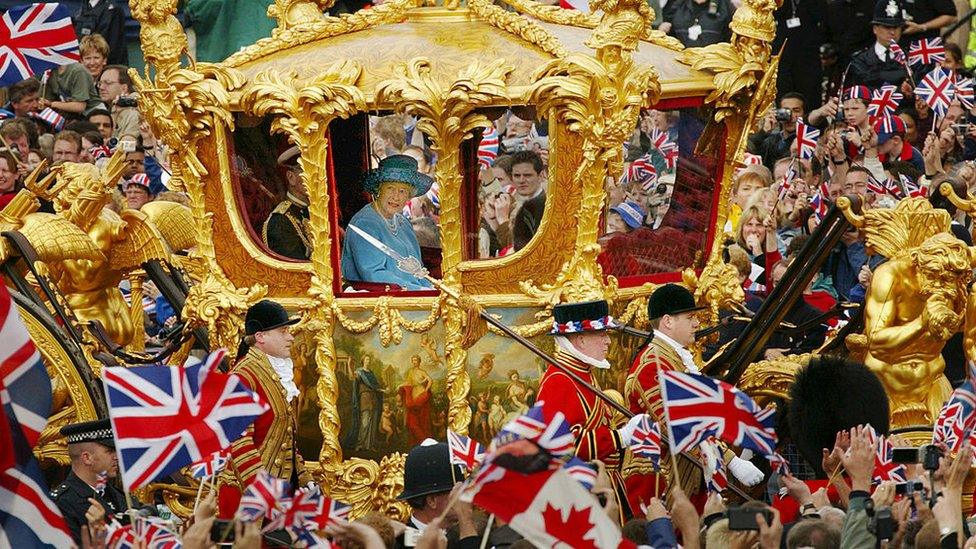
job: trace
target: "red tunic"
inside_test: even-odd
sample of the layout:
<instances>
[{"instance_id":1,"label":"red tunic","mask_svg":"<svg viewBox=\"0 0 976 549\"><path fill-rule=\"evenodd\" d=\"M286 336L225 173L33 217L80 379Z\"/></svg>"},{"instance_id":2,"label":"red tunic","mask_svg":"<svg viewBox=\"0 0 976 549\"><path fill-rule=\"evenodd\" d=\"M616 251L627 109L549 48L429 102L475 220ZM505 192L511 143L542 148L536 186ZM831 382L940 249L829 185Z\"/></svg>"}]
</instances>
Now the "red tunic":
<instances>
[{"instance_id":1,"label":"red tunic","mask_svg":"<svg viewBox=\"0 0 976 549\"><path fill-rule=\"evenodd\" d=\"M621 438L613 424L612 409L588 390L574 381L565 373L550 365L540 383L538 401L545 402L547 410L555 410L563 413L576 439L576 456L585 461L600 460L605 464L620 505L622 519L631 515L620 470L627 445ZM591 374L589 366L557 348L555 355L558 362L598 389L599 385Z\"/></svg>"}]
</instances>

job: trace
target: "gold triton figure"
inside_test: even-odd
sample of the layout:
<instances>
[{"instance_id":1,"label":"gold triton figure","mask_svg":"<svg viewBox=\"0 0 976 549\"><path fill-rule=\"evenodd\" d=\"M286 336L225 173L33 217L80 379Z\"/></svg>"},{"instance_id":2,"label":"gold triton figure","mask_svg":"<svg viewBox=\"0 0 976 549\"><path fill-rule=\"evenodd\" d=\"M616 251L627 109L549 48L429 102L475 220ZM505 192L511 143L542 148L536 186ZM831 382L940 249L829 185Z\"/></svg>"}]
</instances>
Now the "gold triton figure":
<instances>
[{"instance_id":1,"label":"gold triton figure","mask_svg":"<svg viewBox=\"0 0 976 549\"><path fill-rule=\"evenodd\" d=\"M946 341L961 328L966 314L968 288L976 255L976 248L970 248L948 232L949 220L947 212L932 209L924 199L905 199L893 210L870 210L862 217L844 211L852 223L864 232L869 253L878 253L891 259L875 269L864 309L865 333L849 336L847 342L852 351L865 353L864 362L882 381L890 401L892 427L930 424L937 418L942 405L952 389L943 374L945 364L940 353Z\"/></svg>"}]
</instances>

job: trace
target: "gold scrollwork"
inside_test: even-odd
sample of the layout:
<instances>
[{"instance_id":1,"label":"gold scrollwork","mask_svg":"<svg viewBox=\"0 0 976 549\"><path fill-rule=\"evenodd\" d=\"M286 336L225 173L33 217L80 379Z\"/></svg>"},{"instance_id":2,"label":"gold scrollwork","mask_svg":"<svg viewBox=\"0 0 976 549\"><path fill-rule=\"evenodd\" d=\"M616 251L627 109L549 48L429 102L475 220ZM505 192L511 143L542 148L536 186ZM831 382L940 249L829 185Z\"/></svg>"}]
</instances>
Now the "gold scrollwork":
<instances>
[{"instance_id":1,"label":"gold scrollwork","mask_svg":"<svg viewBox=\"0 0 976 549\"><path fill-rule=\"evenodd\" d=\"M535 45L544 51L558 58L566 57L567 51L559 40L551 33L540 25L514 12L508 11L486 0L468 0L468 6L477 16L489 24L499 29L517 36Z\"/></svg>"},{"instance_id":2,"label":"gold scrollwork","mask_svg":"<svg viewBox=\"0 0 976 549\"><path fill-rule=\"evenodd\" d=\"M326 471L343 460L339 439L338 384L335 372L336 354L333 338L335 323L333 308L332 284L334 277L330 258L331 228L329 217L329 196L327 188L319 183L328 179L328 140L323 135L334 118L346 118L366 108L364 95L355 85L363 69L359 64L346 60L329 66L314 78L300 79L294 73L282 75L272 71L261 72L241 94L240 105L255 116L273 115L271 126L273 132L286 134L300 149L299 163L302 169L302 180L309 198L309 233L312 249L310 258L313 274L309 291L312 301L302 312L302 320L297 329L309 330L315 341L315 361L319 374L316 389L320 410L319 425L324 438L319 457ZM331 477L324 484L331 485Z\"/></svg>"}]
</instances>

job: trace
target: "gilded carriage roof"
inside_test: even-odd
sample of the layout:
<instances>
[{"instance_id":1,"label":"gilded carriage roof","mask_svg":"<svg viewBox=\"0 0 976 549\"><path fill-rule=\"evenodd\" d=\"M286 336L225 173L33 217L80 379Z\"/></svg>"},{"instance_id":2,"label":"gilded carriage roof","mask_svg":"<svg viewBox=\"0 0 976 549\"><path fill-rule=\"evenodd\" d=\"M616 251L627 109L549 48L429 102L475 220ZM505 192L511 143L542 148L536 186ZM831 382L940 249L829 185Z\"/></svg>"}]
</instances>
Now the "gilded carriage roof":
<instances>
[{"instance_id":1,"label":"gilded carriage roof","mask_svg":"<svg viewBox=\"0 0 976 549\"><path fill-rule=\"evenodd\" d=\"M594 18L578 14L575 26L544 21L521 14L500 10L489 13L468 8L450 10L443 8L413 8L404 11L395 21L369 25L333 26L331 33L324 24L298 32L278 32L274 37L262 40L227 59L224 63L242 71L248 80L268 69L283 73L294 71L301 77L310 77L339 59L357 61L364 69L356 85L371 99L378 83L391 77L395 66L419 57L432 59L432 70L453 76L474 60L489 61L500 59L513 69L507 80L510 96L517 98L537 79L539 70L551 60L575 52L593 53L585 43L591 36ZM660 76L663 97L703 95L714 89L711 75L678 62L680 48L666 38L657 42L641 41L633 56L638 65L654 66Z\"/></svg>"}]
</instances>

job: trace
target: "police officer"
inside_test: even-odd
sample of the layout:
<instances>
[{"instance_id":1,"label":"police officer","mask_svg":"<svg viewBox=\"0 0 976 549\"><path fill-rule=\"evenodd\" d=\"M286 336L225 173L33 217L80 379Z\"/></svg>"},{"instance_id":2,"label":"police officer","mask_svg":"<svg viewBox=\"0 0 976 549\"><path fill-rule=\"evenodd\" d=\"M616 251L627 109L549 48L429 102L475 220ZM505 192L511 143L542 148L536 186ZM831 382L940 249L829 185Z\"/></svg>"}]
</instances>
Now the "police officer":
<instances>
[{"instance_id":1,"label":"police officer","mask_svg":"<svg viewBox=\"0 0 976 549\"><path fill-rule=\"evenodd\" d=\"M101 506L108 521L114 514L120 518L127 509L124 493L109 482L99 482L99 475L103 474L107 480L117 477L119 469L111 425L108 419L73 424L62 427L60 433L67 438L67 447L72 469L66 479L51 492L51 497L62 513L75 541L80 545L81 541L81 528L87 526L86 512L93 506Z\"/></svg>"},{"instance_id":2,"label":"police officer","mask_svg":"<svg viewBox=\"0 0 976 549\"><path fill-rule=\"evenodd\" d=\"M407 502L411 508L411 514L406 523L407 529L397 537L394 545L396 549L415 546L421 534L430 522L439 517L450 502L450 496L455 484L463 479L463 474L460 468L449 461L449 449L447 443L439 443L431 439L427 439L408 453L404 467L404 489L397 499ZM457 518L457 542L451 545L462 549L473 549L480 546L480 537L471 516L471 504L458 501L448 515L448 519ZM454 538L454 531L449 537Z\"/></svg>"},{"instance_id":3,"label":"police officer","mask_svg":"<svg viewBox=\"0 0 976 549\"><path fill-rule=\"evenodd\" d=\"M276 163L285 170L284 174L287 184L287 192L284 200L279 203L265 221L262 228L262 238L269 249L283 256L306 261L310 257L311 245L308 228L308 197L302 179L302 170L298 162L300 150L296 145L281 153Z\"/></svg>"},{"instance_id":4,"label":"police officer","mask_svg":"<svg viewBox=\"0 0 976 549\"><path fill-rule=\"evenodd\" d=\"M871 23L875 41L873 45L855 54L851 62L845 86L864 85L874 89L886 84L900 86L907 76L905 67L895 59L889 47L892 41L896 42L900 40L905 23L903 9L898 0L879 0L875 7L874 16Z\"/></svg>"}]
</instances>

